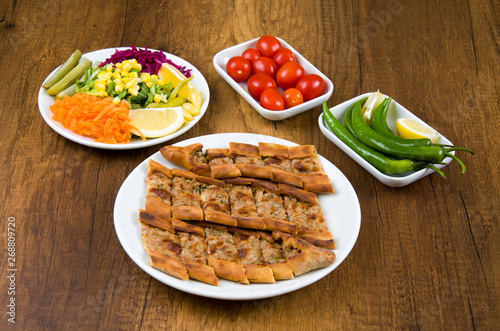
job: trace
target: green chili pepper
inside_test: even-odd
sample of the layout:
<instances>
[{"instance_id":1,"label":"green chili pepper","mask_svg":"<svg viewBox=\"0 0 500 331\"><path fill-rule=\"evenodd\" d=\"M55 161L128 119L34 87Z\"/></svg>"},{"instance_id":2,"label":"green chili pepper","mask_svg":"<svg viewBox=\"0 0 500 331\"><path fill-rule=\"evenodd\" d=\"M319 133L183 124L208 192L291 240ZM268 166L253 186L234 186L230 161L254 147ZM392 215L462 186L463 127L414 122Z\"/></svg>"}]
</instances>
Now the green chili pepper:
<instances>
[{"instance_id":1,"label":"green chili pepper","mask_svg":"<svg viewBox=\"0 0 500 331\"><path fill-rule=\"evenodd\" d=\"M148 106L148 108L166 108L182 106L182 104L186 103L187 101L188 100L184 97L178 97L171 100L166 103L150 103Z\"/></svg>"},{"instance_id":2,"label":"green chili pepper","mask_svg":"<svg viewBox=\"0 0 500 331\"><path fill-rule=\"evenodd\" d=\"M389 128L387 124L387 115L388 111L392 98L390 97L384 100L375 110L372 119L371 127L377 132L390 139L404 146L412 147L421 146L426 146L433 145L430 139L426 138L416 139L408 139L402 138L394 134Z\"/></svg>"},{"instance_id":3,"label":"green chili pepper","mask_svg":"<svg viewBox=\"0 0 500 331\"><path fill-rule=\"evenodd\" d=\"M192 76L190 76L190 77L180 82L179 83L174 89L171 93L167 100L167 102L168 102L177 97L177 95L182 88L194 77Z\"/></svg>"},{"instance_id":4,"label":"green chili pepper","mask_svg":"<svg viewBox=\"0 0 500 331\"><path fill-rule=\"evenodd\" d=\"M435 167L424 162L407 159L394 160L387 157L381 153L367 146L361 142L338 121L331 113L325 100L323 104L323 114L325 122L335 135L343 142L354 151L378 170L385 174L396 174L411 171L417 171L423 168L430 168L438 172L441 176L445 177L444 173ZM359 107L360 103L356 102L354 107Z\"/></svg>"},{"instance_id":5,"label":"green chili pepper","mask_svg":"<svg viewBox=\"0 0 500 331\"><path fill-rule=\"evenodd\" d=\"M183 106L181 105L187 102L187 98L179 96L179 97L174 98L170 100L170 98L166 104L166 107L174 107Z\"/></svg>"},{"instance_id":6,"label":"green chili pepper","mask_svg":"<svg viewBox=\"0 0 500 331\"><path fill-rule=\"evenodd\" d=\"M465 172L465 167L461 161L455 156L448 152L455 150L463 150L473 152L465 148L457 147L445 148L437 145L431 146L422 146L410 147L399 144L376 132L366 123L361 114L361 109L358 103L354 105L352 116L352 123L354 131L359 140L368 146L384 154L397 158L406 158L438 164L442 162L446 156L451 157L459 162L462 167L462 172Z\"/></svg>"},{"instance_id":7,"label":"green chili pepper","mask_svg":"<svg viewBox=\"0 0 500 331\"><path fill-rule=\"evenodd\" d=\"M344 125L355 137L355 134L352 128L352 111L356 102L360 104L360 106L364 104L368 98L364 98L364 99L359 100L351 105L347 110L344 116Z\"/></svg>"}]
</instances>

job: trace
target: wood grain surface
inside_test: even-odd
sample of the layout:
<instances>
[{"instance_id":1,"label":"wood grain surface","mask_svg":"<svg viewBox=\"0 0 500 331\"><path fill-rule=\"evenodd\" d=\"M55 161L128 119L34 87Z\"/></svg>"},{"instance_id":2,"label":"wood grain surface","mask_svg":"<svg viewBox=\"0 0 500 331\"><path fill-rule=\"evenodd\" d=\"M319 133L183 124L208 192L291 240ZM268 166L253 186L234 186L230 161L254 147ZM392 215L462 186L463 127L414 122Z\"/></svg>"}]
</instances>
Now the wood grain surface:
<instances>
[{"instance_id":1,"label":"wood grain surface","mask_svg":"<svg viewBox=\"0 0 500 331\"><path fill-rule=\"evenodd\" d=\"M0 329L39 330L94 329L168 330L353 330L376 329L421 330L495 330L500 323L499 139L500 61L500 2L473 0L412 1L394 0L366 1L113 1L0 1L0 65L1 181L0 200L2 204L0 254ZM189 131L169 143L208 134L228 132L258 133L286 139L301 144L312 144L347 176L359 198L363 220L357 243L348 258L326 278L295 292L264 300L235 302L210 299L185 293L158 282L135 265L120 245L113 226L113 203L123 181L138 164L158 150L161 146L125 151L100 150L79 145L57 134L41 118L37 103L38 90L45 77L78 47L83 53L106 48L131 45L159 49L184 58L200 70L210 86L210 104L204 117ZM216 73L211 60L218 51L268 33L283 38L333 81L335 90L327 105L333 106L361 94L379 89L438 130L456 145L470 147L476 154L459 153L468 170L463 176L456 161L445 168L446 180L435 173L403 188L390 188L378 181L322 135L317 125L320 107L276 123L263 118ZM8 220L15 220L15 295L9 295ZM15 297L15 324L8 321L9 301Z\"/></svg>"}]
</instances>

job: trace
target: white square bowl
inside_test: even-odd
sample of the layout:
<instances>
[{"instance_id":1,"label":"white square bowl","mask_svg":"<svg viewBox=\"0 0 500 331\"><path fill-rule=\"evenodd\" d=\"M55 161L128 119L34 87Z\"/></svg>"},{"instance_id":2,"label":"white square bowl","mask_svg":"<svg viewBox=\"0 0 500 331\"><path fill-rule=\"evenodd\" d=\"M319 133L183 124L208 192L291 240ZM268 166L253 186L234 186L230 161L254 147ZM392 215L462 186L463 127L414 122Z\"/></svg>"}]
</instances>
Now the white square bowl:
<instances>
[{"instance_id":1,"label":"white square bowl","mask_svg":"<svg viewBox=\"0 0 500 331\"><path fill-rule=\"evenodd\" d=\"M237 56L241 56L244 51L249 48L255 48L258 38L236 45L218 52L213 59L213 64L216 70L228 84L234 88L245 100L265 118L271 120L282 120L297 115L320 105L330 97L334 89L333 82L321 72L298 52L282 39L277 38L281 43L283 48L289 48L295 56L297 61L305 70L306 74L316 74L322 77L325 82L325 89L322 95L316 98L294 107L280 111L273 111L263 108L258 101L253 98L248 92L246 82L236 82L225 72L226 64L230 58ZM282 91L279 87L278 89L282 94Z\"/></svg>"},{"instance_id":2,"label":"white square bowl","mask_svg":"<svg viewBox=\"0 0 500 331\"><path fill-rule=\"evenodd\" d=\"M385 185L393 187L402 187L410 184L436 171L426 168L417 171L413 171L397 174L386 175L378 170L355 152L337 137L331 130L325 122L323 118L323 113L319 117L318 122L321 132L338 147L351 157L355 161ZM416 120L427 126L427 124L398 103L393 100L389 108L387 116L387 124L392 131L396 133L396 122L398 118L411 118ZM370 96L371 93L366 93L330 108L333 115L343 124L345 114L350 105L357 101ZM436 168L441 169L450 163L452 159L447 157L443 160L443 164L434 165ZM447 145L452 145L452 143L442 135L437 143Z\"/></svg>"}]
</instances>

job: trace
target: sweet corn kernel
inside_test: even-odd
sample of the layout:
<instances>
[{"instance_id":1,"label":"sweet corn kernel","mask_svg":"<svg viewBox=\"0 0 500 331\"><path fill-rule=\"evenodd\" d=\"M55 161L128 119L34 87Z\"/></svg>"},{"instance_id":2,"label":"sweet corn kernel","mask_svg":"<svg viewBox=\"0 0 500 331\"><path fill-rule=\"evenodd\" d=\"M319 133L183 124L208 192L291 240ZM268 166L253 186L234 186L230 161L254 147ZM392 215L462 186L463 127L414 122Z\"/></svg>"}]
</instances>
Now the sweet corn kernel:
<instances>
[{"instance_id":1,"label":"sweet corn kernel","mask_svg":"<svg viewBox=\"0 0 500 331\"><path fill-rule=\"evenodd\" d=\"M114 98L113 99L113 103L117 104L120 103L121 99L117 97L116 97Z\"/></svg>"},{"instance_id":2,"label":"sweet corn kernel","mask_svg":"<svg viewBox=\"0 0 500 331\"><path fill-rule=\"evenodd\" d=\"M104 90L106 89L106 85L102 83L101 83L97 85L96 84L96 88L99 90Z\"/></svg>"},{"instance_id":3,"label":"sweet corn kernel","mask_svg":"<svg viewBox=\"0 0 500 331\"><path fill-rule=\"evenodd\" d=\"M123 65L123 63L116 63L115 66L117 69L122 69Z\"/></svg>"},{"instance_id":4,"label":"sweet corn kernel","mask_svg":"<svg viewBox=\"0 0 500 331\"><path fill-rule=\"evenodd\" d=\"M146 85L149 89L150 88L155 84L152 82L147 82Z\"/></svg>"},{"instance_id":5,"label":"sweet corn kernel","mask_svg":"<svg viewBox=\"0 0 500 331\"><path fill-rule=\"evenodd\" d=\"M115 87L115 91L119 93L122 92L124 87L123 84L117 84Z\"/></svg>"},{"instance_id":6,"label":"sweet corn kernel","mask_svg":"<svg viewBox=\"0 0 500 331\"><path fill-rule=\"evenodd\" d=\"M153 80L157 80L160 78L156 75L154 74L150 76L152 77Z\"/></svg>"},{"instance_id":7,"label":"sweet corn kernel","mask_svg":"<svg viewBox=\"0 0 500 331\"><path fill-rule=\"evenodd\" d=\"M138 78L138 73L136 72L130 72L129 75L130 78Z\"/></svg>"},{"instance_id":8,"label":"sweet corn kernel","mask_svg":"<svg viewBox=\"0 0 500 331\"><path fill-rule=\"evenodd\" d=\"M130 71L132 68L131 64L127 62L127 63L123 65L123 70L126 71Z\"/></svg>"},{"instance_id":9,"label":"sweet corn kernel","mask_svg":"<svg viewBox=\"0 0 500 331\"><path fill-rule=\"evenodd\" d=\"M132 64L132 68L135 69L142 70L142 65L139 63L136 62Z\"/></svg>"},{"instance_id":10,"label":"sweet corn kernel","mask_svg":"<svg viewBox=\"0 0 500 331\"><path fill-rule=\"evenodd\" d=\"M112 65L107 65L106 68L107 73L108 72L112 72L113 68Z\"/></svg>"},{"instance_id":11,"label":"sweet corn kernel","mask_svg":"<svg viewBox=\"0 0 500 331\"><path fill-rule=\"evenodd\" d=\"M116 79L121 78L121 77L120 73L115 71L112 76Z\"/></svg>"},{"instance_id":12,"label":"sweet corn kernel","mask_svg":"<svg viewBox=\"0 0 500 331\"><path fill-rule=\"evenodd\" d=\"M130 59L129 58L128 63L130 63L131 65L138 62L137 61L135 58L134 58Z\"/></svg>"},{"instance_id":13,"label":"sweet corn kernel","mask_svg":"<svg viewBox=\"0 0 500 331\"><path fill-rule=\"evenodd\" d=\"M158 79L157 84L161 86L166 85L166 82L163 80L159 80Z\"/></svg>"},{"instance_id":14,"label":"sweet corn kernel","mask_svg":"<svg viewBox=\"0 0 500 331\"><path fill-rule=\"evenodd\" d=\"M116 85L117 83L117 85L122 83L122 80L119 78L117 78L113 80L115 83Z\"/></svg>"},{"instance_id":15,"label":"sweet corn kernel","mask_svg":"<svg viewBox=\"0 0 500 331\"><path fill-rule=\"evenodd\" d=\"M146 74L144 78L142 78L145 83L149 83L152 82L152 77L150 76L152 75Z\"/></svg>"},{"instance_id":16,"label":"sweet corn kernel","mask_svg":"<svg viewBox=\"0 0 500 331\"><path fill-rule=\"evenodd\" d=\"M130 80L128 76L122 78L122 82L125 83L129 82L129 80Z\"/></svg>"},{"instance_id":17,"label":"sweet corn kernel","mask_svg":"<svg viewBox=\"0 0 500 331\"><path fill-rule=\"evenodd\" d=\"M106 97L108 96L108 93L106 91L102 90L98 91L96 94L97 96Z\"/></svg>"},{"instance_id":18,"label":"sweet corn kernel","mask_svg":"<svg viewBox=\"0 0 500 331\"><path fill-rule=\"evenodd\" d=\"M138 93L138 89L133 88L129 88L128 91L131 95L136 96Z\"/></svg>"},{"instance_id":19,"label":"sweet corn kernel","mask_svg":"<svg viewBox=\"0 0 500 331\"><path fill-rule=\"evenodd\" d=\"M161 95L160 94L156 94L153 99L154 99L155 104L156 103L160 103L163 99Z\"/></svg>"}]
</instances>

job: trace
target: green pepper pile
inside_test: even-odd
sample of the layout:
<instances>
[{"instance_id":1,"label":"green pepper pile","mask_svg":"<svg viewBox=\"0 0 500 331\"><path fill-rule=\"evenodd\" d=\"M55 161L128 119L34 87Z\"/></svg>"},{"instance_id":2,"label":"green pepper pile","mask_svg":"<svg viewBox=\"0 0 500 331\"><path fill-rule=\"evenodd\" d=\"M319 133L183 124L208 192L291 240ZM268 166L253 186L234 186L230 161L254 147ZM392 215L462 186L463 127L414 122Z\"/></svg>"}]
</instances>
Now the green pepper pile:
<instances>
[{"instance_id":1,"label":"green pepper pile","mask_svg":"<svg viewBox=\"0 0 500 331\"><path fill-rule=\"evenodd\" d=\"M387 114L392 98L388 97L375 110L370 126L364 119L361 112L362 105L366 100L366 98L353 103L348 109L344 118L344 125L334 117L327 106L326 100L323 104L323 113L324 119L328 126L337 137L364 159L384 174L399 174L412 171L416 171L426 168L432 169L444 177L444 173L434 165L443 164L444 158L449 157L457 161L461 166L463 175L466 169L465 165L460 159L449 152L459 150L474 153L467 148L444 145L433 144L429 138L415 139L404 139L392 133L387 124Z\"/></svg>"}]
</instances>

